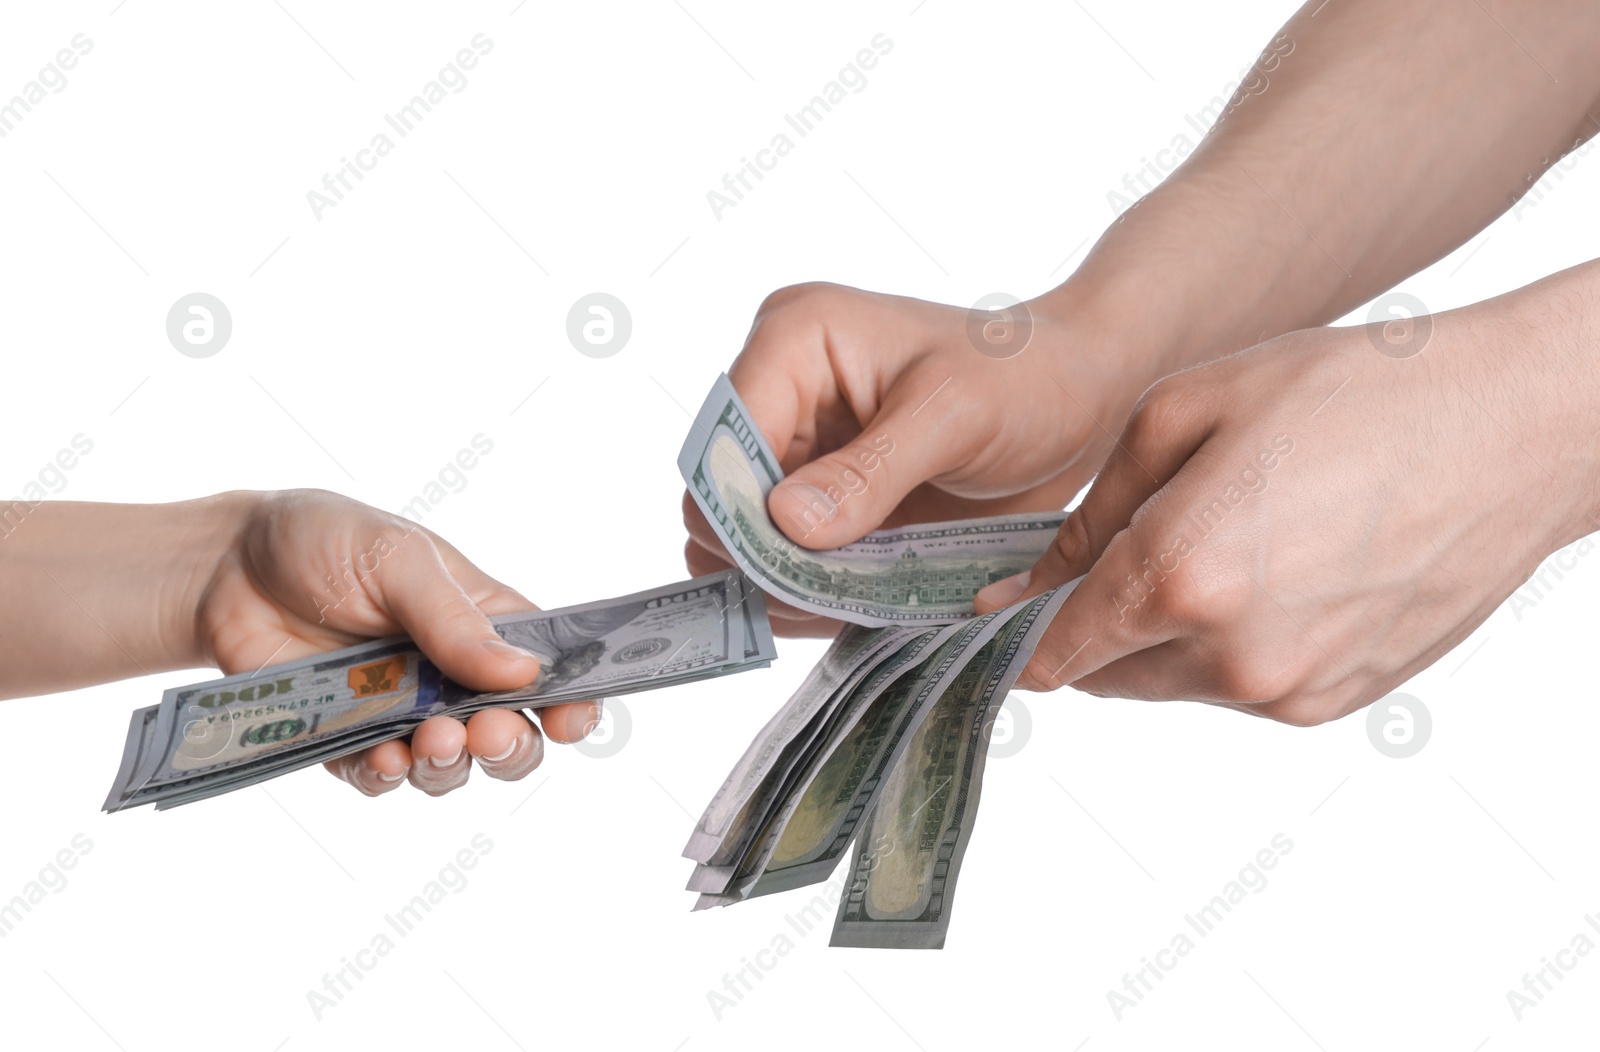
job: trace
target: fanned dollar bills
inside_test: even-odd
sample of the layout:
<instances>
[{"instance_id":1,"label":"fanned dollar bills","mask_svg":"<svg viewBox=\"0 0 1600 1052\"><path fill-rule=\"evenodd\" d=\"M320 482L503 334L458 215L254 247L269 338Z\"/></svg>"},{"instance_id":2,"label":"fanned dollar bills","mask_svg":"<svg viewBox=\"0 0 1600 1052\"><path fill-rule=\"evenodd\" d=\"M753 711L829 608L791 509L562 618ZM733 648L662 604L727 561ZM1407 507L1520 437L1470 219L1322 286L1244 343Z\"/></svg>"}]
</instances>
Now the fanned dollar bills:
<instances>
[{"instance_id":1,"label":"fanned dollar bills","mask_svg":"<svg viewBox=\"0 0 1600 1052\"><path fill-rule=\"evenodd\" d=\"M495 628L504 639L540 657L540 678L526 689L495 694L475 694L449 680L404 637L379 640L240 675L166 691L160 704L133 713L121 766L105 807L108 812L152 802L162 809L226 792L411 733L425 718L442 713L460 717L490 706L529 708L653 689L766 666L776 655L762 595L737 572L725 572L618 598L561 609L495 617Z\"/></svg>"},{"instance_id":2,"label":"fanned dollar bills","mask_svg":"<svg viewBox=\"0 0 1600 1052\"><path fill-rule=\"evenodd\" d=\"M988 744L998 709L1067 592L1060 589L1008 610L1001 631L973 653L962 670L897 745L887 776L857 839L857 847L830 944L836 946L943 948L962 858L969 843L977 810Z\"/></svg>"},{"instance_id":3,"label":"fanned dollar bills","mask_svg":"<svg viewBox=\"0 0 1600 1052\"><path fill-rule=\"evenodd\" d=\"M1055 536L1062 515L1010 516L882 530L841 549L818 552L800 548L770 519L765 500L783 472L725 375L703 405L678 460L691 494L740 567L767 592L792 605L849 622L815 668L747 749L696 825L683 854L697 863L686 888L699 893L696 911L828 881L854 840L857 850L840 886L832 946L938 948L944 945L960 864L971 838L990 733L1003 701L1075 582L999 611L976 617L971 601L983 586L1031 567Z\"/></svg>"},{"instance_id":4,"label":"fanned dollar bills","mask_svg":"<svg viewBox=\"0 0 1600 1052\"><path fill-rule=\"evenodd\" d=\"M679 455L678 465L692 498L741 568L764 590L787 604L871 628L892 625L936 625L972 616L972 598L986 585L1031 568L1052 541L1063 518L1062 514L1015 515L877 530L851 545L828 551L812 551L794 543L769 516L765 499L784 476L777 460L728 379L722 375L703 404ZM791 524L802 534L810 523Z\"/></svg>"}]
</instances>

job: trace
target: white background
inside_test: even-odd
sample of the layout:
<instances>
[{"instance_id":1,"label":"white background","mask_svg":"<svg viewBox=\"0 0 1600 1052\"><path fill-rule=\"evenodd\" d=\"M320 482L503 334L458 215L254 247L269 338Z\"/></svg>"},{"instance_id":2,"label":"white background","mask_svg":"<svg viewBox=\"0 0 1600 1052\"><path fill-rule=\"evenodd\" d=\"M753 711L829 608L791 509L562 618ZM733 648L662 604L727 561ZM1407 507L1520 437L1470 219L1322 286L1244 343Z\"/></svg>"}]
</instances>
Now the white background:
<instances>
[{"instance_id":1,"label":"white background","mask_svg":"<svg viewBox=\"0 0 1600 1052\"><path fill-rule=\"evenodd\" d=\"M495 447L428 521L484 567L550 607L608 596L683 578L675 453L695 404L736 351L765 292L816 277L965 305L998 288L1026 297L1059 282L1113 215L1107 196L1236 78L1291 12L1290 4L958 4L950 0L760 5L694 0L595 5L171 3L105 0L11 10L0 41L0 96L9 96L80 32L94 49L0 144L5 350L0 492L11 496L80 431L95 443L59 496L77 500L169 501L232 488L327 487L397 511L480 431ZM1016 756L994 760L944 952L829 950L826 926L798 938L784 920L805 902L797 893L692 916L681 844L729 765L822 650L818 642L784 642L773 669L631 699L632 738L609 759L557 748L525 783L474 782L441 801L407 790L370 801L316 770L173 813L100 814L130 710L203 673L178 673L4 705L0 901L18 893L78 833L93 843L69 877L0 941L0 1045L97 1049L513 1047L966 1049L998 1038L1061 1049L1570 1048L1592 1032L1600 955L1587 958L1519 1024L1505 997L1600 910L1591 808L1599 724L1590 677L1600 560L1582 560L1541 600L1495 617L1407 688L1432 710L1434 736L1417 757L1394 761L1369 745L1363 714L1308 731L1201 707L1027 695L1032 734ZM1587 258L1600 214L1600 162L1579 162L1546 197L1403 286L1437 310L1473 301ZM880 32L894 50L742 203L716 220L705 196ZM315 219L305 197L479 32L494 50L343 202ZM1120 1022L1106 998L1280 832L1294 843L1269 878ZM306 998L481 831L494 846L454 893L319 1022ZM596 289L622 297L635 319L630 343L606 361L578 355L564 335L568 307ZM167 308L194 290L221 297L235 330L216 357L183 358L165 337ZM719 1020L706 997L783 930L797 945Z\"/></svg>"}]
</instances>

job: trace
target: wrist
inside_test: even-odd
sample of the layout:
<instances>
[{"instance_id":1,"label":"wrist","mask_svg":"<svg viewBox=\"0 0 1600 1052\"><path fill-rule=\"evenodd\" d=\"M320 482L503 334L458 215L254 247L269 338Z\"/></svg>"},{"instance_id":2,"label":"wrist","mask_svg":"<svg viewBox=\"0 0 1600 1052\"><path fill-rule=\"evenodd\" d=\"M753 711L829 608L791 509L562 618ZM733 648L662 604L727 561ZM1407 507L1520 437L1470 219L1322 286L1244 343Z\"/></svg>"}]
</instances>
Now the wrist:
<instances>
[{"instance_id":1,"label":"wrist","mask_svg":"<svg viewBox=\"0 0 1600 1052\"><path fill-rule=\"evenodd\" d=\"M1161 378L1237 348L1212 353L1194 346L1194 341L1185 330L1173 297L1154 296L1144 275L1106 267L1081 270L1062 284L1025 303L1035 325L1035 344L1050 361L1050 367L1083 398L1085 392L1098 392L1097 404L1084 406L1103 416L1100 422L1115 434L1142 393Z\"/></svg>"},{"instance_id":2,"label":"wrist","mask_svg":"<svg viewBox=\"0 0 1600 1052\"><path fill-rule=\"evenodd\" d=\"M1094 328L1110 336L1150 383L1164 376L1238 351L1292 331L1324 324L1348 310L1352 284L1347 273L1277 209L1258 187L1239 177L1222 178L1200 171L1177 173L1113 221L1071 276L1035 301L1047 310L1087 312Z\"/></svg>"},{"instance_id":3,"label":"wrist","mask_svg":"<svg viewBox=\"0 0 1600 1052\"><path fill-rule=\"evenodd\" d=\"M162 533L170 539L165 561L175 587L163 588L160 618L162 641L168 667L193 667L215 664L211 640L202 627L208 599L225 564L238 559L246 532L265 507L269 494L250 491L234 491L162 506L167 521Z\"/></svg>"}]
</instances>

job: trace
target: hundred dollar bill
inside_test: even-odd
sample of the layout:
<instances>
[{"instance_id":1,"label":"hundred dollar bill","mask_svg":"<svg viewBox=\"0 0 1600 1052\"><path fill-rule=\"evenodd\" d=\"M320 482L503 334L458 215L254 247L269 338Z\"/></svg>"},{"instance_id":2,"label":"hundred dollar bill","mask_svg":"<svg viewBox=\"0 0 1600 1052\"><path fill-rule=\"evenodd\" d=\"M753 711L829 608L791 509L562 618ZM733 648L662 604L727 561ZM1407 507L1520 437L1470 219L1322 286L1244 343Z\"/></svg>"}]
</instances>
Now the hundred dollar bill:
<instances>
[{"instance_id":1,"label":"hundred dollar bill","mask_svg":"<svg viewBox=\"0 0 1600 1052\"><path fill-rule=\"evenodd\" d=\"M160 711L159 704L135 710L132 714L121 763L113 787L121 787L131 783L135 773L142 767L154 739L154 730Z\"/></svg>"},{"instance_id":2,"label":"hundred dollar bill","mask_svg":"<svg viewBox=\"0 0 1600 1052\"><path fill-rule=\"evenodd\" d=\"M820 714L836 702L841 688L870 673L875 661L885 660L916 631L904 629L867 629L847 625L783 707L762 728L708 804L682 854L710 866L725 866L735 862L753 831L750 823L758 817L777 779L790 768L798 751L814 734Z\"/></svg>"},{"instance_id":3,"label":"hundred dollar bill","mask_svg":"<svg viewBox=\"0 0 1600 1052\"><path fill-rule=\"evenodd\" d=\"M865 626L941 624L973 616L972 598L984 586L1032 567L1051 542L1064 517L1061 513L1002 516L876 531L850 545L827 551L812 551L796 545L771 521L766 497L784 476L777 460L725 374L720 377L698 413L677 462L691 496L739 566L764 590L787 604ZM892 445L882 455L892 457Z\"/></svg>"},{"instance_id":4,"label":"hundred dollar bill","mask_svg":"<svg viewBox=\"0 0 1600 1052\"><path fill-rule=\"evenodd\" d=\"M898 629L877 631L894 634L894 644L862 664L807 726L805 748L791 748L795 756L781 779L775 771L764 780L758 795L746 808L738 836L728 838L730 863L723 865L697 864L686 889L716 895L730 893L736 882L748 885L747 877L758 858L764 858L773 822L789 808L797 785L807 780L819 761L836 747L839 737L868 698L878 696L886 686L912 670L936 648L929 645L957 632L959 625L924 630Z\"/></svg>"},{"instance_id":5,"label":"hundred dollar bill","mask_svg":"<svg viewBox=\"0 0 1600 1052\"><path fill-rule=\"evenodd\" d=\"M776 805L766 817L760 833L737 865L732 867L717 887L709 878L690 883L689 890L711 893L715 897L702 900L701 906L722 905L756 894L757 876L763 879L802 803L812 799L812 788L823 772L837 772L836 758L859 738L859 729L870 720L863 714L870 712L880 724L884 712L900 712L916 691L916 678L910 675L944 641L959 630L959 625L922 631L851 691L848 699L823 731L821 743L775 797ZM798 817L802 828L815 818L815 807Z\"/></svg>"},{"instance_id":6,"label":"hundred dollar bill","mask_svg":"<svg viewBox=\"0 0 1600 1052\"><path fill-rule=\"evenodd\" d=\"M145 709L135 716L120 773L106 804L107 811L149 802L212 796L218 786L248 784L408 733L425 719L436 714L462 715L489 706L531 708L594 697L613 696L765 665L776 655L761 593L745 585L740 573L726 572L610 600L562 609L496 617L495 628L504 639L541 657L539 680L522 690L480 696L450 681L404 637L381 640L211 682L168 690L153 716Z\"/></svg>"},{"instance_id":7,"label":"hundred dollar bill","mask_svg":"<svg viewBox=\"0 0 1600 1052\"><path fill-rule=\"evenodd\" d=\"M851 881L842 898L829 945L854 947L943 948L958 875L976 815L988 742L997 711L1069 590L1064 586L1026 602L955 680L899 749L858 840Z\"/></svg>"},{"instance_id":8,"label":"hundred dollar bill","mask_svg":"<svg viewBox=\"0 0 1600 1052\"><path fill-rule=\"evenodd\" d=\"M854 837L857 825L872 804L895 744L904 736L904 720L920 686L913 681L897 684L869 700L869 705L789 801L787 818L773 828L768 856L745 895L755 897L822 882L829 877Z\"/></svg>"},{"instance_id":9,"label":"hundred dollar bill","mask_svg":"<svg viewBox=\"0 0 1600 1052\"><path fill-rule=\"evenodd\" d=\"M900 726L905 733L911 733L949 684L974 657L982 646L997 633L1013 611L1003 610L980 616L953 627L954 631L942 633L934 640L939 644L930 656L913 666L914 671L896 682L892 688L909 694ZM745 895L735 887L721 894L703 895L694 908L698 910L713 906L727 905L741 900ZM893 756L885 760L887 766L893 766Z\"/></svg>"}]
</instances>

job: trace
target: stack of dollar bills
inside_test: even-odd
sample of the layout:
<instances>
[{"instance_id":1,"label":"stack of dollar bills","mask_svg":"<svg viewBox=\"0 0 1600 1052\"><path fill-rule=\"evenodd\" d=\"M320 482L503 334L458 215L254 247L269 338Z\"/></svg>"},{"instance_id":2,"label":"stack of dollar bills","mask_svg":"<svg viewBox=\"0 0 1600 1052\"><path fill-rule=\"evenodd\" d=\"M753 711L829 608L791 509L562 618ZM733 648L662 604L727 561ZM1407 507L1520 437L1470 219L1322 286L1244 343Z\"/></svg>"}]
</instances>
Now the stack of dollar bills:
<instances>
[{"instance_id":1,"label":"stack of dollar bills","mask_svg":"<svg viewBox=\"0 0 1600 1052\"><path fill-rule=\"evenodd\" d=\"M104 808L110 812L150 802L163 809L222 794L408 734L432 715L464 716L487 707L532 708L672 686L768 665L777 656L762 594L732 570L613 599L561 609L494 617L495 629L507 641L534 653L541 661L540 677L527 689L494 694L472 693L447 678L404 637L383 639L243 674L166 691L160 704L133 712L120 769Z\"/></svg>"},{"instance_id":2,"label":"stack of dollar bills","mask_svg":"<svg viewBox=\"0 0 1600 1052\"><path fill-rule=\"evenodd\" d=\"M1056 536L1061 514L1008 516L879 531L837 550L801 549L772 522L765 498L783 476L776 458L725 375L706 399L680 455L679 466L691 495L741 569L760 587L789 605L847 622L819 663L752 742L706 808L683 853L697 864L687 885L701 909L825 882L855 842L839 896L832 946L942 948L961 862L972 834L990 732L1008 692L1075 582L1006 609L974 617L973 598L982 586L1030 568Z\"/></svg>"}]
</instances>

